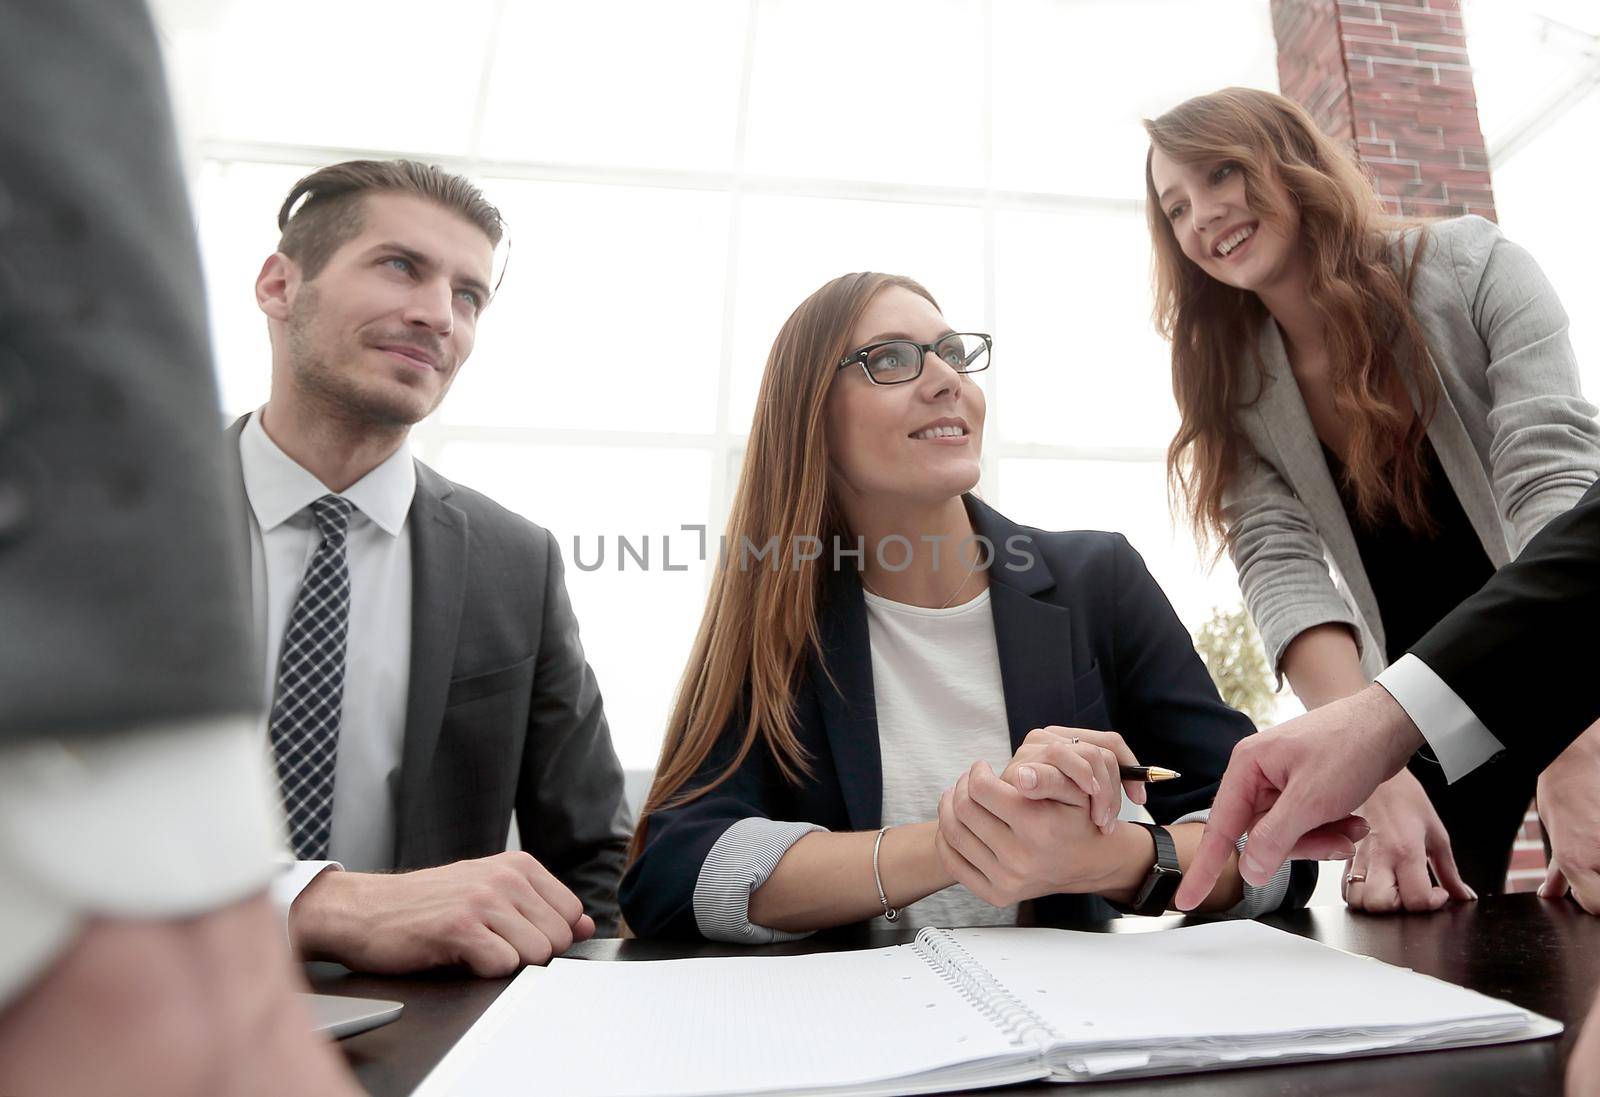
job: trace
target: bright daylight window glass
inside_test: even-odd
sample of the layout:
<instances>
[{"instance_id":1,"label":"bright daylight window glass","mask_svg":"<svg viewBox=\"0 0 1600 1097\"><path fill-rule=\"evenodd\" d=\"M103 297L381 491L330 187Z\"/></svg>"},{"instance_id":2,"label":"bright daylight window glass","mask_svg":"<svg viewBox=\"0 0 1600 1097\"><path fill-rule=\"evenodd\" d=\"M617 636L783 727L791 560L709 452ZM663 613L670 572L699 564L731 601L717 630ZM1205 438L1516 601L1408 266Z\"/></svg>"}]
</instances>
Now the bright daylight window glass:
<instances>
[{"instance_id":1,"label":"bright daylight window glass","mask_svg":"<svg viewBox=\"0 0 1600 1097\"><path fill-rule=\"evenodd\" d=\"M252 280L275 241L277 202L310 166L358 155L416 155L473 176L508 217L512 249L503 289L482 320L477 349L439 414L412 435L419 456L553 531L625 766L650 767L709 582L686 523L721 532L770 339L796 303L832 275L864 268L909 274L929 286L956 328L995 333L995 368L982 376L991 404L983 493L1023 522L1124 530L1191 623L1238 596L1229 576L1198 577L1188 542L1170 533L1159 457L1174 419L1162 345L1149 329L1148 248L1139 207L1144 142L1138 117L1224 83L1276 86L1267 5L1253 1L951 0L725 0L682 7L635 0L572 4L479 0L448 8L425 1L260 4L158 2L196 172L198 210L225 401L233 414L265 401L269 356ZM1197 20L1229 27L1229 48L1157 52L1105 48L1163 22L1191 28ZM652 540L652 570L617 570L617 535ZM348 42L387 59L382 71L349 62ZM592 565L601 535L608 540L605 566L580 570L573 547ZM670 535L674 562L688 571L662 571L660 549Z\"/></svg>"},{"instance_id":2,"label":"bright daylight window glass","mask_svg":"<svg viewBox=\"0 0 1600 1097\"><path fill-rule=\"evenodd\" d=\"M1139 118L1221 85L1278 86L1267 0L718 0L678 6L638 0L556 4L526 0L157 1L190 153L225 403L236 414L266 399L268 351L251 283L274 242L277 202L310 166L359 155L416 155L472 175L509 216L513 249L503 291L483 320L478 349L440 415L413 434L419 456L554 531L625 766L650 767L709 579L681 525L723 522L768 345L788 312L824 279L851 269L887 269L923 280L957 328L995 334L983 494L1021 521L1049 527L1118 529L1130 537L1190 628L1240 597L1227 563L1206 575L1185 530L1169 522L1161 456L1175 423L1164 345L1151 329ZM1600 240L1573 203L1551 203L1541 180L1596 176L1595 21L1588 0L1470 0L1467 12L1490 144L1523 126L1537 98L1588 77L1590 88L1495 166L1502 221L1543 263L1565 295L1592 390L1600 386L1600 346L1584 303L1600 293L1589 260ZM652 571L616 570L616 535L652 539ZM587 564L607 536L607 564L591 572L574 566L574 537ZM668 535L687 572L661 570L661 540Z\"/></svg>"}]
</instances>

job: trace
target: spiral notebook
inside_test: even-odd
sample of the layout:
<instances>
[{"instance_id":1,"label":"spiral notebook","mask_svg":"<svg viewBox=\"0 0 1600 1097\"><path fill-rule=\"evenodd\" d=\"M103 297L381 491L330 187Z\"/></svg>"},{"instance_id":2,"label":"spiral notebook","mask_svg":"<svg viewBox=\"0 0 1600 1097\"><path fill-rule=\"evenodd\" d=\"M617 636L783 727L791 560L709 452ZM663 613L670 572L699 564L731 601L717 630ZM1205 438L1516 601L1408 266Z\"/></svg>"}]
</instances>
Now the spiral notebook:
<instances>
[{"instance_id":1,"label":"spiral notebook","mask_svg":"<svg viewBox=\"0 0 1600 1097\"><path fill-rule=\"evenodd\" d=\"M555 961L546 969L526 969L429 1076L414 1097L510 1097L554 1093L579 1097L681 1097L685 1095L914 1094L986 1087L1037 1079L1071 1082L1516 1041L1557 1034L1560 1024L1493 998L1247 920L1126 934L1014 928L921 931L912 944L864 951L780 957L740 957L631 962Z\"/></svg>"}]
</instances>

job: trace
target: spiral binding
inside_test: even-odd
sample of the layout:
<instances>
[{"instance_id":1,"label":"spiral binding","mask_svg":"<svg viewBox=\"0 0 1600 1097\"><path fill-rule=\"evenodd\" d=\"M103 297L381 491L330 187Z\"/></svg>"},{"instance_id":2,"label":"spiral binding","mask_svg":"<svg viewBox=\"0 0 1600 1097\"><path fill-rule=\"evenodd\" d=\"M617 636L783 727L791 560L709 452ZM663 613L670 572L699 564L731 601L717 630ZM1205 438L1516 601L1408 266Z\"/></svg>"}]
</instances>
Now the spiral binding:
<instances>
[{"instance_id":1,"label":"spiral binding","mask_svg":"<svg viewBox=\"0 0 1600 1097\"><path fill-rule=\"evenodd\" d=\"M1019 1047L1031 1042L1042 1049L1048 1049L1059 1037L1043 1019L1008 990L947 931L928 927L918 932L913 946L942 980L963 996L981 1013L995 1024Z\"/></svg>"}]
</instances>

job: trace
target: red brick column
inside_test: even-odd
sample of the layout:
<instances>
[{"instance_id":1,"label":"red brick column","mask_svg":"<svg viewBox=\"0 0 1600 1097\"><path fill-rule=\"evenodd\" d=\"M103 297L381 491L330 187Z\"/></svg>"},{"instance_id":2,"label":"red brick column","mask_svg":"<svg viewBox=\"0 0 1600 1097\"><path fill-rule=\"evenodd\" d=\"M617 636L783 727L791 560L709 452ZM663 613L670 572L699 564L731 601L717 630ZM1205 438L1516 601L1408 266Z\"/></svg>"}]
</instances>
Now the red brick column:
<instances>
[{"instance_id":1,"label":"red brick column","mask_svg":"<svg viewBox=\"0 0 1600 1097\"><path fill-rule=\"evenodd\" d=\"M1306 106L1326 132L1353 143L1391 212L1427 217L1472 213L1495 219L1487 156L1478 116L1459 0L1271 0L1282 93Z\"/></svg>"},{"instance_id":2,"label":"red brick column","mask_svg":"<svg viewBox=\"0 0 1600 1097\"><path fill-rule=\"evenodd\" d=\"M1271 0L1281 92L1306 107L1326 132L1353 144L1390 212L1422 217L1476 214L1495 220L1491 182L1458 0ZM1545 862L1538 820L1531 807L1513 852L1507 890L1534 890L1543 879Z\"/></svg>"},{"instance_id":3,"label":"red brick column","mask_svg":"<svg viewBox=\"0 0 1600 1097\"><path fill-rule=\"evenodd\" d=\"M1545 856L1541 823L1535 809L1531 806L1519 831L1510 862L1505 891L1510 892L1526 892L1536 890L1543 881L1547 871L1547 860Z\"/></svg>"}]
</instances>

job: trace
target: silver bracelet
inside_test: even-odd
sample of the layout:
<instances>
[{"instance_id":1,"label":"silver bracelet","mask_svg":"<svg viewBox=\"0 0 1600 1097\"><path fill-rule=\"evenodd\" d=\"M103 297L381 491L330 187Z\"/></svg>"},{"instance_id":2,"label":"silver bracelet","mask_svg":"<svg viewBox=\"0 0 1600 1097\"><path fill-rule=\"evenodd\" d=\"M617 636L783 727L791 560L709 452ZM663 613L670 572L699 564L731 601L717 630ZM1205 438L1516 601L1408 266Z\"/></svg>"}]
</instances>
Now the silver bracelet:
<instances>
[{"instance_id":1,"label":"silver bracelet","mask_svg":"<svg viewBox=\"0 0 1600 1097\"><path fill-rule=\"evenodd\" d=\"M889 904L882 884L879 866L879 852L884 835L889 828L885 826L878 830L873 849L873 872L879 898L882 905L885 919L890 922L894 922L898 918L900 911Z\"/></svg>"}]
</instances>

